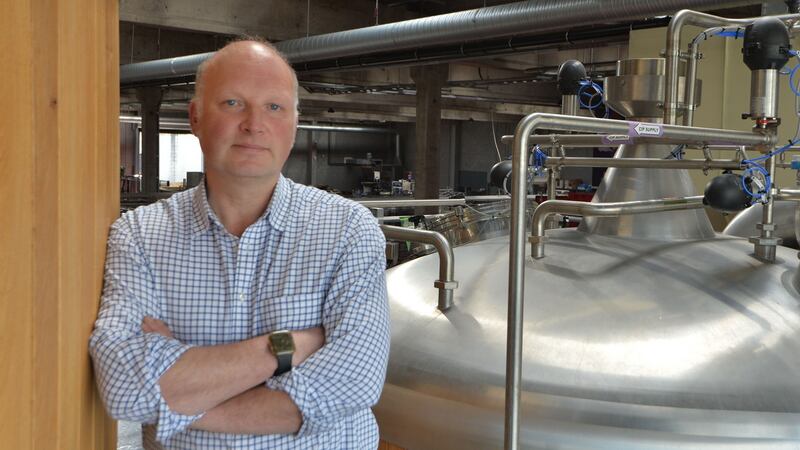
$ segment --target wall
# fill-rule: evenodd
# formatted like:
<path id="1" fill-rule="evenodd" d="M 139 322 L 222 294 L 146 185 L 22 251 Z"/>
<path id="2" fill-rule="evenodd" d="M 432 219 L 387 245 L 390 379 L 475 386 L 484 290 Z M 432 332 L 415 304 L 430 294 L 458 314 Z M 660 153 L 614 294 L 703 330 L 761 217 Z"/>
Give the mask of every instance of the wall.
<path id="1" fill-rule="evenodd" d="M 17 0 L 4 3 L 0 21 L 0 44 L 4 60 L 0 93 L 5 108 L 0 109 L 0 260 L 0 448 L 6 449 L 75 449 L 86 450 L 115 448 L 114 424 L 106 417 L 94 385 L 87 344 L 99 302 L 107 228 L 118 213 L 119 142 L 118 137 L 118 2 L 101 0 L 72 0 L 68 6 L 54 0 Z"/>

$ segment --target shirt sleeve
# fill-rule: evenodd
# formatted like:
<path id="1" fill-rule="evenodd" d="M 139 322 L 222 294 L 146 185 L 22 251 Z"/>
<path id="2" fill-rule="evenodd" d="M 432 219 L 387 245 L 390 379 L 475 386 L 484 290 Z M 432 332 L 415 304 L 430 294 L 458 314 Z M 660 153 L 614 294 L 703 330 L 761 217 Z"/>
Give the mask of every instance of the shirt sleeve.
<path id="1" fill-rule="evenodd" d="M 371 407 L 378 401 L 385 380 L 390 338 L 388 305 L 385 278 L 385 239 L 374 218 L 365 208 L 357 208 L 347 229 L 345 243 L 327 294 L 323 311 L 323 325 L 326 336 L 326 345 L 299 366 L 280 376 L 267 379 L 266 387 L 287 392 L 298 407 L 303 417 L 303 423 L 297 436 L 320 433 L 330 429 L 347 416 Z"/>
<path id="2" fill-rule="evenodd" d="M 89 343 L 89 347 L 101 396 L 109 413 L 113 418 L 144 423 L 157 423 L 157 438 L 163 442 L 184 429 L 203 415 L 185 416 L 174 412 L 169 409 L 161 393 L 158 382 L 160 378 L 190 346 L 155 333 L 144 334 L 140 329 L 144 316 L 160 317 L 154 279 L 142 246 L 137 243 L 124 216 L 116 222 L 111 230 L 107 248 L 103 291 L 99 313 Z"/>

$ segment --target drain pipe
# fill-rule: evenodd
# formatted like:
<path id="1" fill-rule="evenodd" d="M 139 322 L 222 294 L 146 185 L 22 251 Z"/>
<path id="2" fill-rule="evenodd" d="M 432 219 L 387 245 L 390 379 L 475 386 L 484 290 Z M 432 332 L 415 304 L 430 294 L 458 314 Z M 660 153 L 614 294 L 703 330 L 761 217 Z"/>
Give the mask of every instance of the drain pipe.
<path id="1" fill-rule="evenodd" d="M 434 231 L 413 229 L 409 228 L 385 225 L 379 225 L 387 239 L 392 239 L 430 244 L 436 248 L 439 258 L 439 279 L 434 282 L 434 287 L 439 288 L 438 309 L 444 312 L 453 306 L 453 290 L 458 287 L 458 282 L 454 280 L 454 256 L 452 248 L 450 244 L 442 234 Z"/>
<path id="2" fill-rule="evenodd" d="M 698 8 L 730 3 L 718 0 L 604 0 L 602 7 L 597 7 L 596 2 L 588 0 L 563 0 L 558 2 L 518 2 L 387 24 L 284 41 L 275 45 L 292 64 L 350 56 L 407 49 L 417 49 L 425 46 L 473 42 L 478 35 L 483 40 L 488 39 L 565 30 L 579 23 L 587 26 L 612 22 L 618 23 L 667 14 L 682 8 Z M 199 64 L 214 53 L 207 53 L 124 65 L 120 67 L 120 83 L 128 84 L 150 80 L 194 75 Z"/>
<path id="3" fill-rule="evenodd" d="M 658 199 L 639 201 L 604 203 L 593 203 L 563 200 L 549 200 L 542 203 L 535 209 L 532 220 L 532 235 L 528 238 L 531 245 L 531 254 L 534 259 L 540 259 L 544 257 L 544 247 L 547 240 L 545 233 L 545 223 L 548 217 L 555 214 L 571 214 L 586 217 L 596 216 L 609 217 L 657 212 L 694 209 L 703 208 L 703 196 L 690 196 L 692 197 Z"/>

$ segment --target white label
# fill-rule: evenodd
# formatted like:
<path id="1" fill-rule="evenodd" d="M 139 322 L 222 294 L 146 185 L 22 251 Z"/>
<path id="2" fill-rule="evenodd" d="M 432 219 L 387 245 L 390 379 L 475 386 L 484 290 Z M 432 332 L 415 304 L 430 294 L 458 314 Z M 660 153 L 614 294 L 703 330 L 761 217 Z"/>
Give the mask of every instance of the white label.
<path id="1" fill-rule="evenodd" d="M 662 136 L 662 130 L 660 126 L 656 124 L 637 123 L 634 129 L 637 134 L 641 136 Z"/>
<path id="2" fill-rule="evenodd" d="M 627 135 L 608 135 L 606 136 L 605 137 L 605 141 L 610 142 L 629 141 L 631 136 Z"/>

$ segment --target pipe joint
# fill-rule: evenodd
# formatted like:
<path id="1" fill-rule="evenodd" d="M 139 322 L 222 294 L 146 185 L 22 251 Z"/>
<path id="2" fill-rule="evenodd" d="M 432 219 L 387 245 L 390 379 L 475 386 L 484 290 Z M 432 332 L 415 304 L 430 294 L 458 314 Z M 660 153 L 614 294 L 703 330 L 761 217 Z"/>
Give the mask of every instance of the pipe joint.
<path id="1" fill-rule="evenodd" d="M 458 282 L 453 280 L 436 280 L 434 283 L 434 287 L 440 289 L 453 290 L 457 288 L 458 286 Z"/>

